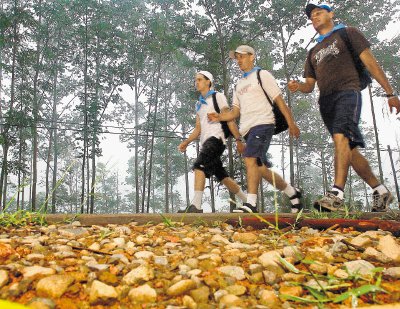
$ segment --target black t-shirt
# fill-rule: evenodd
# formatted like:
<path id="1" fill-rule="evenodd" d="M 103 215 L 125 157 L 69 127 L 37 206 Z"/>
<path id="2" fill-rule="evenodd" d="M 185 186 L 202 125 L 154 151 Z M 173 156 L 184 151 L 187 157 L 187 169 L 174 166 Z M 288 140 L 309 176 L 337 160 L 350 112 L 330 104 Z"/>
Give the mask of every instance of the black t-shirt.
<path id="1" fill-rule="evenodd" d="M 308 54 L 305 66 L 304 77 L 316 78 L 321 97 L 327 95 L 340 91 L 347 90 L 360 90 L 358 73 L 355 67 L 351 53 L 347 48 L 346 44 L 336 31 L 316 45 Z M 351 27 L 346 28 L 350 42 L 352 45 L 356 54 L 362 53 L 365 49 L 370 47 L 370 43 L 358 29 Z"/>

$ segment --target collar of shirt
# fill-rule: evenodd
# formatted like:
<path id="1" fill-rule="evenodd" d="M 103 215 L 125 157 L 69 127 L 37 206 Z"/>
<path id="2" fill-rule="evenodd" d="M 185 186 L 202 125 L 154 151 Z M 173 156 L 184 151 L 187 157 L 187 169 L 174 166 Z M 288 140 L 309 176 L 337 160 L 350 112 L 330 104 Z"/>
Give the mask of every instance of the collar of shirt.
<path id="1" fill-rule="evenodd" d="M 207 105 L 206 99 L 211 95 L 217 92 L 213 90 L 209 90 L 205 96 L 200 95 L 199 98 L 198 102 L 196 104 L 196 111 L 200 110 L 201 106 L 203 105 Z"/>
<path id="2" fill-rule="evenodd" d="M 251 74 L 253 72 L 259 70 L 261 70 L 261 68 L 257 66 L 255 67 L 251 70 L 248 72 L 244 72 L 243 77 L 244 78 L 245 78 Z"/>
<path id="3" fill-rule="evenodd" d="M 332 29 L 333 30 L 323 35 L 321 35 L 315 40 L 319 43 L 322 42 L 325 38 L 329 37 L 331 34 L 340 29 L 345 28 L 347 27 L 343 24 L 341 23 L 337 25 Z"/>

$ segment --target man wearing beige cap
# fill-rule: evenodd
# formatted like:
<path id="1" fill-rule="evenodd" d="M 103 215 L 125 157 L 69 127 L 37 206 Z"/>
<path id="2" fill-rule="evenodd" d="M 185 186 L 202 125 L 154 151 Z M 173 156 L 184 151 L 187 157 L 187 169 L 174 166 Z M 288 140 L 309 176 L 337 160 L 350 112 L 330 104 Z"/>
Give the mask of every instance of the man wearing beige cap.
<path id="1" fill-rule="evenodd" d="M 289 134 L 297 138 L 300 133 L 299 129 L 295 123 L 292 115 L 283 98 L 275 80 L 271 73 L 258 67 L 254 67 L 255 56 L 255 52 L 252 47 L 245 45 L 241 45 L 229 54 L 231 58 L 236 60 L 240 68 L 244 73 L 242 77 L 236 85 L 233 95 L 233 106 L 230 112 L 222 114 L 211 113 L 208 118 L 213 121 L 230 121 L 240 116 L 240 133 L 244 138 L 246 142 L 246 146 L 243 154 L 247 173 L 247 202 L 237 209 L 236 212 L 258 212 L 256 204 L 258 187 L 261 177 L 265 178 L 269 182 L 288 196 L 292 205 L 292 212 L 295 213 L 303 208 L 301 201 L 301 194 L 300 190 L 286 183 L 283 178 L 268 168 L 266 156 L 275 128 L 275 121 L 272 104 L 276 104 L 284 116 L 288 123 L 289 129 Z"/>
<path id="2" fill-rule="evenodd" d="M 188 138 L 181 143 L 178 147 L 179 151 L 184 152 L 189 144 L 200 136 L 200 152 L 193 166 L 195 176 L 194 187 L 194 196 L 190 206 L 185 209 L 177 211 L 180 213 L 203 213 L 202 204 L 202 199 L 205 186 L 205 178 L 209 178 L 213 175 L 233 193 L 244 202 L 246 202 L 246 196 L 239 186 L 228 174 L 222 164 L 221 156 L 226 147 L 226 141 L 227 135 L 220 123 L 210 122 L 207 118 L 207 114 L 211 112 L 219 112 L 224 113 L 230 110 L 226 98 L 224 94 L 213 90 L 213 75 L 207 71 L 199 71 L 195 77 L 195 82 L 196 90 L 201 93 L 199 99 L 196 105 L 196 123 L 195 128 Z M 232 121 L 226 124 L 233 136 L 239 138 L 240 134 L 235 123 Z M 242 143 L 238 141 L 238 148 L 243 147 Z"/>

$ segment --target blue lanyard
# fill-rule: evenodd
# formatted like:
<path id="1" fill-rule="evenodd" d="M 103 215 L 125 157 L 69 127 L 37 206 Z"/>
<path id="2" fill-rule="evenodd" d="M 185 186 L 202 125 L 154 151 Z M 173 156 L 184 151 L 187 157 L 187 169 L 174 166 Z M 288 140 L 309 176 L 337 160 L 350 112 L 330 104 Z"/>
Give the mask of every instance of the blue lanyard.
<path id="1" fill-rule="evenodd" d="M 217 92 L 213 90 L 209 90 L 205 96 L 200 95 L 199 98 L 198 102 L 196 104 L 196 112 L 199 111 L 202 105 L 207 105 L 206 99 L 211 95 Z"/>
<path id="2" fill-rule="evenodd" d="M 261 68 L 257 66 L 255 67 L 251 70 L 249 72 L 245 72 L 243 75 L 243 78 L 245 78 L 251 74 L 253 72 L 259 70 L 261 70 Z"/>
<path id="3" fill-rule="evenodd" d="M 343 24 L 339 24 L 335 26 L 334 27 L 329 33 L 322 35 L 321 35 L 315 40 L 319 43 L 322 42 L 325 38 L 329 37 L 331 34 L 340 29 L 345 28 L 347 27 Z"/>

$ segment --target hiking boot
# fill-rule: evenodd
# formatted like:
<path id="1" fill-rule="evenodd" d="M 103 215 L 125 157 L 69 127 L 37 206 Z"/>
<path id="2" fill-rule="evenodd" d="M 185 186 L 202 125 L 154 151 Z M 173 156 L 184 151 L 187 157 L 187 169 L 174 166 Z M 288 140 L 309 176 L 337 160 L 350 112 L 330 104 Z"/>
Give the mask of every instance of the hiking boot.
<path id="1" fill-rule="evenodd" d="M 203 210 L 201 209 L 199 209 L 194 205 L 193 204 L 188 207 L 187 207 L 183 210 L 178 210 L 177 214 L 178 213 L 203 213 Z"/>
<path id="2" fill-rule="evenodd" d="M 234 213 L 258 213 L 257 207 L 255 206 L 253 206 L 249 203 L 242 203 L 244 204 L 240 206 L 233 210 Z"/>
<path id="3" fill-rule="evenodd" d="M 291 202 L 291 213 L 297 213 L 301 211 L 304 207 L 302 203 L 301 204 L 302 193 L 300 189 L 296 188 L 294 188 L 296 191 L 296 193 L 292 196 L 289 198 Z"/>
<path id="4" fill-rule="evenodd" d="M 372 212 L 386 212 L 389 208 L 389 204 L 394 200 L 393 195 L 389 191 L 383 194 L 379 194 L 378 191 L 374 191 L 372 195 L 372 201 L 373 205 L 371 211 Z"/>
<path id="5" fill-rule="evenodd" d="M 315 208 L 319 211 L 324 212 L 328 212 L 343 211 L 344 205 L 344 201 L 338 197 L 337 196 L 337 192 L 333 191 L 328 191 L 325 196 L 314 202 L 314 208 Z"/>

